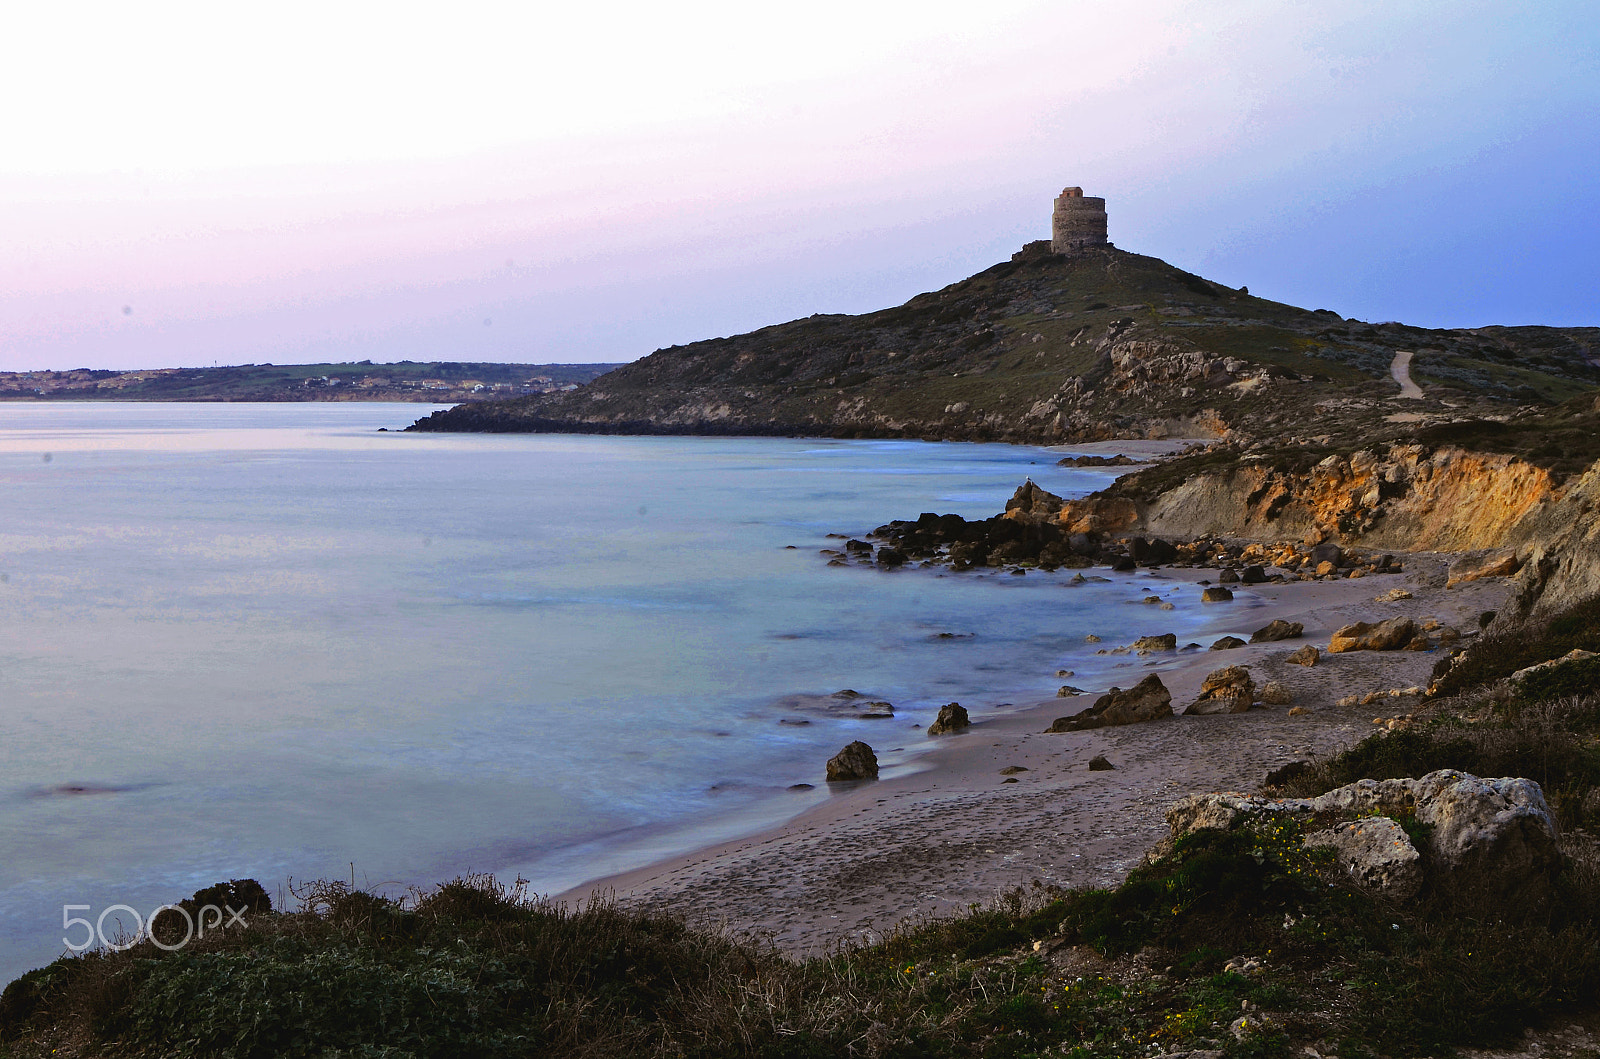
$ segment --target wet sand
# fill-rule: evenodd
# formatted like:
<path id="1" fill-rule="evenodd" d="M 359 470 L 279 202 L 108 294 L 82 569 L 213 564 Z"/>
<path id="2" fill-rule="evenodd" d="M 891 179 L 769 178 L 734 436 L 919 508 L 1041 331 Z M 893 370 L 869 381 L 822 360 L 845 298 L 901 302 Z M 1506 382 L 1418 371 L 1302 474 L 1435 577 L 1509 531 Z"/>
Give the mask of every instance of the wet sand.
<path id="1" fill-rule="evenodd" d="M 1325 653 L 1331 631 L 1349 622 L 1399 616 L 1433 619 L 1475 635 L 1480 611 L 1498 609 L 1509 591 L 1501 578 L 1444 589 L 1447 555 L 1411 555 L 1403 575 L 1255 586 L 1264 603 L 1250 614 L 1257 627 L 1276 617 L 1305 624 L 1303 638 L 1228 650 L 1127 657 L 1126 687 L 1154 668 L 1172 693 L 1175 713 L 1194 701 L 1206 673 L 1226 665 L 1247 664 L 1256 683 L 1284 680 L 1310 714 L 1293 717 L 1284 705 L 1235 715 L 1189 716 L 1080 733 L 1044 734 L 1051 720 L 1087 709 L 1095 695 L 1050 699 L 1004 715 L 979 717 L 966 732 L 928 737 L 935 745 L 916 774 L 833 786 L 829 801 L 776 828 L 590 883 L 556 896 L 568 902 L 610 892 L 629 905 L 672 909 L 698 925 L 766 939 L 793 955 L 814 954 L 851 941 L 868 940 L 909 916 L 946 914 L 1035 882 L 1066 887 L 1116 884 L 1166 832 L 1164 810 L 1189 792 L 1256 789 L 1268 771 L 1292 761 L 1332 755 L 1374 731 L 1373 719 L 1411 709 L 1403 705 L 1336 706 L 1342 696 L 1426 684 L 1439 652 Z M 1310 669 L 1283 660 L 1307 642 L 1324 651 L 1321 663 Z M 1215 571 L 1167 569 L 1175 580 L 1215 579 Z M 1381 603 L 1373 598 L 1399 586 L 1415 598 Z M 1116 768 L 1089 772 L 1087 762 L 1102 753 Z M 1159 612 L 1151 612 L 1149 634 L 1164 633 Z M 1010 783 L 1002 768 L 1024 767 Z"/>

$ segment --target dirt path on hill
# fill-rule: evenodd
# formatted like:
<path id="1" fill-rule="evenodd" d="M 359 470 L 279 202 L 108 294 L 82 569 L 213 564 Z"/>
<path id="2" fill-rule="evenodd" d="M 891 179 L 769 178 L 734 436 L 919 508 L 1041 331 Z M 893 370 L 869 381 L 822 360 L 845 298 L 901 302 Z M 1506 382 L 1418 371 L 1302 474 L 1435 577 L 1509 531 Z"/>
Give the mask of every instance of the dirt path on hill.
<path id="1" fill-rule="evenodd" d="M 1401 392 L 1398 396 L 1404 399 L 1423 399 L 1425 395 L 1419 386 L 1410 377 L 1409 366 L 1413 355 L 1412 351 L 1396 351 L 1391 366 L 1391 375 L 1401 388 Z"/>

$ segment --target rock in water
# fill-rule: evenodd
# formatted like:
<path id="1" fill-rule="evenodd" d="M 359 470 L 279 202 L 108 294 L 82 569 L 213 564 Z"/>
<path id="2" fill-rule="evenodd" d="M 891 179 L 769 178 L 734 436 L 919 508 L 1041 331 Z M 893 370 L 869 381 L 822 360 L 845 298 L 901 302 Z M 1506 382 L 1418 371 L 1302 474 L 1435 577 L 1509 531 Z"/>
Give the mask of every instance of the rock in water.
<path id="1" fill-rule="evenodd" d="M 1198 700 L 1184 711 L 1189 715 L 1207 715 L 1229 713 L 1241 713 L 1249 710 L 1254 700 L 1255 684 L 1246 668 L 1234 665 L 1212 672 L 1204 680 Z"/>
<path id="2" fill-rule="evenodd" d="M 1232 635 L 1221 637 L 1210 646 L 1209 650 L 1225 650 L 1234 649 L 1246 646 L 1246 641 Z"/>
<path id="3" fill-rule="evenodd" d="M 1017 516 L 1039 520 L 1050 520 L 1059 515 L 1064 502 L 1063 498 L 1046 491 L 1027 478 L 1005 505 L 1005 513 L 1017 512 Z"/>
<path id="4" fill-rule="evenodd" d="M 1313 645 L 1307 644 L 1289 655 L 1285 660 L 1289 663 L 1309 667 L 1315 666 L 1320 661 L 1320 651 Z"/>
<path id="5" fill-rule="evenodd" d="M 826 767 L 826 777 L 828 781 L 846 781 L 870 779 L 877 779 L 879 770 L 878 762 L 874 750 L 867 744 L 858 740 L 847 745 L 828 761 Z"/>
<path id="6" fill-rule="evenodd" d="M 1104 755 L 1097 755 L 1088 762 L 1088 771 L 1099 771 L 1114 770 L 1115 768 Z"/>
<path id="7" fill-rule="evenodd" d="M 935 721 L 927 730 L 928 735 L 935 735 L 964 730 L 970 726 L 970 721 L 967 710 L 959 704 L 952 702 L 942 706 Z"/>
<path id="8" fill-rule="evenodd" d="M 1404 829 L 1389 817 L 1376 816 L 1343 823 L 1334 828 L 1305 835 L 1304 845 L 1308 847 L 1331 847 L 1337 862 L 1360 888 L 1398 900 L 1408 900 L 1420 891 L 1424 878 L 1421 858 Z"/>
<path id="9" fill-rule="evenodd" d="M 1076 715 L 1057 719 L 1046 731 L 1053 733 L 1077 731 L 1142 722 L 1172 716 L 1171 695 L 1157 675 L 1151 673 L 1132 688 L 1125 690 L 1114 687 L 1086 710 Z"/>
<path id="10" fill-rule="evenodd" d="M 1396 650 L 1404 647 L 1416 637 L 1418 630 L 1416 623 L 1408 618 L 1391 618 L 1377 623 L 1357 622 L 1340 628 L 1332 636 L 1328 649 L 1330 653 L 1341 653 L 1360 650 Z"/>
<path id="11" fill-rule="evenodd" d="M 1234 599 L 1233 593 L 1225 587 L 1216 586 L 1204 589 L 1201 598 L 1203 603 L 1230 601 Z"/>
<path id="12" fill-rule="evenodd" d="M 1267 625 L 1252 634 L 1251 643 L 1271 642 L 1300 637 L 1303 633 L 1303 624 L 1298 622 L 1288 622 L 1281 619 L 1275 619 Z"/>

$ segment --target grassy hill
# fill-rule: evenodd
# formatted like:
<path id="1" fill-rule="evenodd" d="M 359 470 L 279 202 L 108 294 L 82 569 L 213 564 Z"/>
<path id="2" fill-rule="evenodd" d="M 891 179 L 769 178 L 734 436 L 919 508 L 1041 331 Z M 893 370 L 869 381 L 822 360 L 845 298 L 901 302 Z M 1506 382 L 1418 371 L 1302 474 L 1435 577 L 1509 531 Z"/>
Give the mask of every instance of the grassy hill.
<path id="1" fill-rule="evenodd" d="M 441 413 L 416 424 L 419 430 L 540 431 L 900 436 L 1047 442 L 1180 433 L 1280 436 L 1288 429 L 1313 435 L 1371 434 L 1397 412 L 1425 424 L 1556 403 L 1600 386 L 1600 328 L 1495 327 L 1438 331 L 1395 323 L 1371 324 L 1261 299 L 1193 275 L 1157 259 L 1106 247 L 1065 258 L 1034 242 L 1006 262 L 902 305 L 858 316 L 818 315 L 734 336 L 663 349 L 605 375 L 580 392 L 497 401 Z M 1411 352 L 1411 375 L 1425 390 L 1423 400 L 1403 400 L 1389 369 L 1397 351 Z"/>

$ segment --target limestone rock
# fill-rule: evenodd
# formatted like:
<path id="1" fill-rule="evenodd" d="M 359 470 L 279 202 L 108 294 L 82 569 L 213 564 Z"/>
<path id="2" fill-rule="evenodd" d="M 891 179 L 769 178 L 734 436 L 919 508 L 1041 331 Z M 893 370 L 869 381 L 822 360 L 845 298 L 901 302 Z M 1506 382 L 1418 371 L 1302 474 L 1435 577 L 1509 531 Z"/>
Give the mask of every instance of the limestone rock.
<path id="1" fill-rule="evenodd" d="M 1568 663 L 1599 657 L 1595 652 L 1586 651 L 1582 649 L 1574 649 L 1564 656 L 1521 669 L 1513 673 L 1509 679 L 1514 683 L 1520 683 L 1529 676 L 1562 666 Z"/>
<path id="2" fill-rule="evenodd" d="M 1412 593 L 1402 588 L 1394 588 L 1374 598 L 1374 602 L 1393 602 L 1413 598 Z"/>
<path id="3" fill-rule="evenodd" d="M 1537 783 L 1525 778 L 1481 778 L 1446 768 L 1416 779 L 1361 780 L 1310 799 L 1275 799 L 1232 793 L 1193 794 L 1174 804 L 1166 813 L 1172 839 L 1197 829 L 1231 829 L 1258 815 L 1286 814 L 1306 821 L 1332 814 L 1356 817 L 1412 815 L 1430 829 L 1427 845 L 1428 870 L 1436 887 L 1445 892 L 1489 898 L 1503 903 L 1536 900 L 1545 896 L 1561 862 L 1557 825 Z"/>
<path id="4" fill-rule="evenodd" d="M 1508 576 L 1517 572 L 1521 565 L 1515 552 L 1493 552 L 1488 554 L 1464 556 L 1456 560 L 1450 567 L 1446 587 L 1451 588 L 1459 584 L 1473 581 L 1486 577 Z"/>
<path id="5" fill-rule="evenodd" d="M 1234 665 L 1212 672 L 1204 679 L 1198 699 L 1184 711 L 1186 715 L 1207 715 L 1229 713 L 1241 713 L 1249 710 L 1254 700 L 1255 685 L 1246 667 Z"/>
<path id="6" fill-rule="evenodd" d="M 1330 653 L 1341 653 L 1359 650 L 1393 650 L 1402 648 L 1413 641 L 1419 631 L 1415 622 L 1408 618 L 1391 618 L 1377 623 L 1357 622 L 1340 628 L 1332 636 L 1328 649 Z"/>
<path id="7" fill-rule="evenodd" d="M 1269 681 L 1261 689 L 1261 700 L 1264 704 L 1273 705 L 1290 705 L 1293 701 L 1293 693 L 1286 683 L 1279 681 Z"/>
<path id="8" fill-rule="evenodd" d="M 1232 591 L 1225 587 L 1215 586 L 1203 590 L 1201 598 L 1203 603 L 1230 601 L 1234 599 Z"/>
<path id="9" fill-rule="evenodd" d="M 1286 662 L 1307 667 L 1314 667 L 1320 660 L 1320 651 L 1313 645 L 1307 644 L 1289 655 L 1285 660 Z"/>
<path id="10" fill-rule="evenodd" d="M 1302 716 L 1310 714 L 1313 711 L 1303 706 L 1293 706 L 1288 712 L 1289 716 Z"/>
<path id="11" fill-rule="evenodd" d="M 1232 635 L 1221 637 L 1210 646 L 1209 650 L 1224 650 L 1235 649 L 1246 645 L 1246 641 Z"/>
<path id="12" fill-rule="evenodd" d="M 935 721 L 927 730 L 927 734 L 935 735 L 964 730 L 970 726 L 968 711 L 958 703 L 951 702 L 942 706 Z"/>
<path id="13" fill-rule="evenodd" d="M 1024 482 L 1006 503 L 1005 510 L 1008 516 L 1040 520 L 1054 519 L 1060 512 L 1064 503 L 1063 498 L 1041 488 L 1029 479 Z"/>
<path id="14" fill-rule="evenodd" d="M 1171 695 L 1158 676 L 1153 673 L 1143 678 L 1138 684 L 1127 690 L 1114 687 L 1106 694 L 1099 697 L 1091 707 L 1077 715 L 1057 719 L 1046 731 L 1053 733 L 1077 731 L 1142 722 L 1172 716 Z"/>
<path id="15" fill-rule="evenodd" d="M 828 781 L 847 781 L 869 779 L 877 779 L 879 770 L 878 762 L 874 750 L 867 744 L 858 740 L 847 745 L 828 761 L 826 767 L 826 777 Z"/>
<path id="16" fill-rule="evenodd" d="M 1084 693 L 1083 690 L 1072 685 L 1064 685 L 1058 689 L 1057 697 L 1075 697 Z"/>
<path id="17" fill-rule="evenodd" d="M 1303 633 L 1303 624 L 1298 622 L 1288 622 L 1281 619 L 1274 619 L 1267 625 L 1255 631 L 1251 638 L 1250 643 L 1274 642 L 1292 638 L 1299 638 Z"/>
<path id="18" fill-rule="evenodd" d="M 1453 889 L 1467 890 L 1509 901 L 1542 898 L 1561 863 L 1558 827 L 1537 783 L 1527 778 L 1479 778 L 1454 770 L 1439 770 L 1413 782 L 1417 821 L 1432 826 L 1428 842 L 1433 861 Z"/>
<path id="19" fill-rule="evenodd" d="M 1416 895 L 1424 881 L 1421 857 L 1403 828 L 1389 817 L 1377 816 L 1342 823 L 1331 829 L 1305 835 L 1304 844 L 1309 847 L 1328 847 L 1333 850 L 1337 864 L 1363 889 L 1397 900 L 1406 900 Z"/>
<path id="20" fill-rule="evenodd" d="M 1140 637 L 1131 645 L 1131 649 L 1136 652 L 1147 651 L 1168 651 L 1175 650 L 1177 645 L 1177 638 L 1175 634 L 1169 633 L 1160 635 Z"/>

